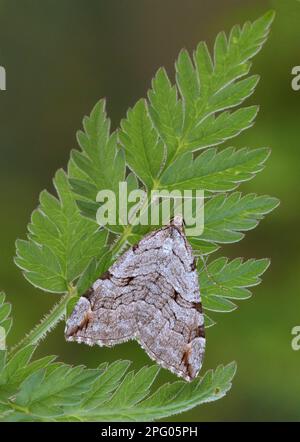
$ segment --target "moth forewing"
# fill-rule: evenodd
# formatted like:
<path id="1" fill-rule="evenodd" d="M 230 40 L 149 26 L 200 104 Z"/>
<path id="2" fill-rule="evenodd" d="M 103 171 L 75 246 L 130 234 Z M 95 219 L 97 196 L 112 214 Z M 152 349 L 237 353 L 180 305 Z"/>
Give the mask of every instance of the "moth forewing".
<path id="1" fill-rule="evenodd" d="M 168 370 L 189 381 L 196 377 L 201 367 L 205 349 L 204 315 L 203 317 L 198 278 L 193 253 L 184 233 L 182 219 L 176 217 L 169 225 L 149 234 L 119 257 L 106 273 L 94 283 L 87 297 L 80 298 L 66 324 L 65 336 L 67 340 L 86 343 L 90 345 L 111 346 L 133 339 L 137 340 L 151 358 Z"/>

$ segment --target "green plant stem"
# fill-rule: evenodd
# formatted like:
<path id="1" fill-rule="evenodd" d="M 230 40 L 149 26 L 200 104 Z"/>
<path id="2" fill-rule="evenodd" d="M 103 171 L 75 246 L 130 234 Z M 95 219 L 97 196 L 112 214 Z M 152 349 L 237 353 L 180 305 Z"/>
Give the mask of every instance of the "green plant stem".
<path id="1" fill-rule="evenodd" d="M 51 331 L 63 318 L 65 314 L 67 305 L 71 298 L 77 296 L 77 291 L 75 287 L 70 287 L 68 293 L 65 294 L 61 299 L 52 309 L 41 321 L 38 325 L 37 325 L 20 341 L 12 349 L 9 354 L 10 357 L 14 355 L 16 351 L 23 347 L 30 345 L 36 345 L 39 341 L 43 339 L 47 333 Z"/>

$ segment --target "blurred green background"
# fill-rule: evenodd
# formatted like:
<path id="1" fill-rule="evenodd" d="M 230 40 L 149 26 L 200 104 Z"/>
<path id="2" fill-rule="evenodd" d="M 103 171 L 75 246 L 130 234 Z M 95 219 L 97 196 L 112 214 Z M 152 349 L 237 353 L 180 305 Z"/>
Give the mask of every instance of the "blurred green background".
<path id="1" fill-rule="evenodd" d="M 173 419 L 188 421 L 221 420 L 300 420 L 300 353 L 291 349 L 291 327 L 300 325 L 299 230 L 300 219 L 299 194 L 300 159 L 299 132 L 300 93 L 291 89 L 291 67 L 300 64 L 300 2 L 295 0 L 112 0 L 0 0 L 0 65 L 5 66 L 7 74 L 7 92 L 0 92 L 0 139 L 1 153 L 0 176 L 0 284 L 13 304 L 14 328 L 9 343 L 15 343 L 58 299 L 57 295 L 45 294 L 31 287 L 13 263 L 15 239 L 25 237 L 30 214 L 37 204 L 39 192 L 44 188 L 52 190 L 52 178 L 57 168 L 66 166 L 70 149 L 76 146 L 75 133 L 81 126 L 81 121 L 100 97 L 107 97 L 109 115 L 115 128 L 129 106 L 146 93 L 155 72 L 163 64 L 173 76 L 173 65 L 177 54 L 182 47 L 193 49 L 200 40 L 206 40 L 211 47 L 216 32 L 230 29 L 233 24 L 255 19 L 271 7 L 278 11 L 270 38 L 262 52 L 255 58 L 253 72 L 262 76 L 254 97 L 246 103 L 259 103 L 261 109 L 255 126 L 232 142 L 236 146 L 272 146 L 272 154 L 265 171 L 242 190 L 274 195 L 281 199 L 281 206 L 265 220 L 239 244 L 224 248 L 224 253 L 232 257 L 272 257 L 272 265 L 265 276 L 263 284 L 255 289 L 253 298 L 240 304 L 239 309 L 228 315 L 213 315 L 219 324 L 209 330 L 204 370 L 235 359 L 238 364 L 238 372 L 231 391 L 225 399 L 193 410 Z M 39 348 L 40 354 L 53 353 L 66 362 L 94 366 L 102 361 L 131 358 L 135 369 L 150 361 L 135 342 L 108 349 L 92 348 L 64 343 L 62 323 Z M 174 380 L 172 375 L 162 370 L 159 381 Z"/>

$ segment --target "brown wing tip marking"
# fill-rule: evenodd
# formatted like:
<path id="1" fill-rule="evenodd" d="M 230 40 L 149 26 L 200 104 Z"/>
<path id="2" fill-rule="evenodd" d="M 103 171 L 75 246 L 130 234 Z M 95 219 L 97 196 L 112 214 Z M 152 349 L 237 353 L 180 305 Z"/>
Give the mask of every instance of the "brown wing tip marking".
<path id="1" fill-rule="evenodd" d="M 186 348 L 183 354 L 182 361 L 186 369 L 187 375 L 187 380 L 191 381 L 193 379 L 192 368 L 191 364 L 189 362 L 190 356 L 192 349 L 192 344 L 190 343 L 188 344 L 187 344 Z"/>
<path id="2" fill-rule="evenodd" d="M 66 338 L 73 337 L 79 331 L 86 330 L 90 321 L 93 319 L 93 313 L 91 309 L 91 305 L 87 299 L 82 297 L 78 302 L 70 318 L 68 319 L 66 328 L 65 333 Z M 88 306 L 85 304 L 88 303 Z"/>
<path id="3" fill-rule="evenodd" d="M 195 271 L 197 267 L 197 261 L 195 257 L 193 260 L 193 263 L 191 265 L 191 271 Z"/>
<path id="4" fill-rule="evenodd" d="M 109 270 L 105 272 L 98 278 L 102 280 L 111 279 L 112 275 Z"/>
<path id="5" fill-rule="evenodd" d="M 197 332 L 197 337 L 205 338 L 205 330 L 204 325 L 202 325 L 198 327 Z"/>
<path id="6" fill-rule="evenodd" d="M 203 313 L 202 308 L 202 303 L 200 302 L 194 302 L 193 304 L 193 308 L 195 308 L 199 313 Z"/>

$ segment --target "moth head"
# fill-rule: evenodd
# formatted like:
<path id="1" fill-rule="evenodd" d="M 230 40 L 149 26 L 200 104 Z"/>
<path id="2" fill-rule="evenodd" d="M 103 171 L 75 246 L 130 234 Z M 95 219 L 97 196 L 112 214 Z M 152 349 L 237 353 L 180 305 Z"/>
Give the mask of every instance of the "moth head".
<path id="1" fill-rule="evenodd" d="M 182 215 L 175 215 L 173 219 L 171 221 L 171 225 L 172 225 L 181 231 L 185 230 L 184 229 L 184 223 L 185 225 Z"/>

